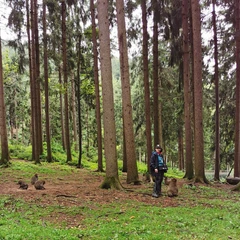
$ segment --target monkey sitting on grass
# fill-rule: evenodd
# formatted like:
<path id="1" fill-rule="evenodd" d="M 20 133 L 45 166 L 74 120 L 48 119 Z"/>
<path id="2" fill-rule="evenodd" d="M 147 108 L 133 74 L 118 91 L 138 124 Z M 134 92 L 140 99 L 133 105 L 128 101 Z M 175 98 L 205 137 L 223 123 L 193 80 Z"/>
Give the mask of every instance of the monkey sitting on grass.
<path id="1" fill-rule="evenodd" d="M 43 190 L 46 188 L 44 187 L 45 181 L 43 180 L 38 180 L 34 185 L 35 189 L 38 190 Z"/>
<path id="2" fill-rule="evenodd" d="M 34 185 L 38 180 L 38 174 L 35 174 L 31 179 L 31 184 Z"/>
<path id="3" fill-rule="evenodd" d="M 20 180 L 18 182 L 19 186 L 20 184 L 19 188 L 22 189 L 27 190 L 28 188 L 28 183 L 27 185 L 24 181 Z"/>
<path id="4" fill-rule="evenodd" d="M 164 176 L 164 183 L 165 185 L 169 185 L 170 181 L 169 179 L 168 181 L 168 177 Z"/>
<path id="5" fill-rule="evenodd" d="M 173 197 L 178 196 L 178 195 L 177 179 L 176 178 L 172 178 L 169 183 L 168 187 L 167 192 L 168 197 Z"/>

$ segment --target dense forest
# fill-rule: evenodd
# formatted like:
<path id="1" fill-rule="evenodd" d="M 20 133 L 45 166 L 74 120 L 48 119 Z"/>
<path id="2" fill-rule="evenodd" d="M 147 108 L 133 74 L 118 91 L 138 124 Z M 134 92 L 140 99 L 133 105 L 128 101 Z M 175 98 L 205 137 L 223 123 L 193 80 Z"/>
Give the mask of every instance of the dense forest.
<path id="1" fill-rule="evenodd" d="M 236 0 L 154 0 L 150 1 L 118 0 L 114 1 L 100 0 L 81 1 L 73 0 L 1 0 L 9 9 L 6 26 L 13 33 L 11 39 L 1 39 L 0 66 L 0 99 L 1 165 L 8 165 L 11 160 L 10 149 L 20 145 L 31 147 L 31 159 L 37 163 L 44 161 L 53 162 L 58 160 L 52 149 L 57 147 L 66 153 L 66 163 L 73 162 L 73 152 L 78 154 L 76 166 L 81 167 L 82 156 L 97 156 L 98 171 L 106 171 L 106 178 L 101 187 L 121 188 L 118 178 L 118 160 L 123 163 L 123 171 L 127 172 L 127 183 L 135 183 L 139 181 L 137 166 L 137 161 L 146 162 L 146 172 L 151 153 L 158 142 L 164 149 L 164 154 L 169 166 L 184 171 L 187 179 L 203 182 L 208 181 L 205 175 L 205 170 L 214 170 L 214 180 L 220 181 L 220 171 L 233 169 L 234 177 L 240 177 L 240 28 L 240 2 Z"/>

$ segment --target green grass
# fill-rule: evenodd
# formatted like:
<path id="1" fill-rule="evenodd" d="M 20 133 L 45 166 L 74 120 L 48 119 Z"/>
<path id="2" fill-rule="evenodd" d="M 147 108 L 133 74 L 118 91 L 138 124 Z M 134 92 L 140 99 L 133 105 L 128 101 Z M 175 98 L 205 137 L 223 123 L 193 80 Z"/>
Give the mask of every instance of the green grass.
<path id="1" fill-rule="evenodd" d="M 77 234 L 76 230 L 71 230 L 72 233 L 69 234 L 69 230 L 61 228 L 49 222 L 44 220 L 45 217 L 52 213 L 56 212 L 56 207 L 48 206 L 50 207 L 44 207 L 34 204 L 28 204 L 21 200 L 12 198 L 2 198 L 1 196 L 0 203 L 1 209 L 0 232 L 0 239 L 13 239 L 11 240 L 24 239 L 76 239 Z"/>
<path id="2" fill-rule="evenodd" d="M 47 196 L 42 196 L 37 202 L 33 201 L 27 202 L 10 195 L 0 195 L 0 240 L 67 240 L 84 239 L 89 240 L 93 239 L 104 240 L 116 239 L 123 240 L 127 239 L 132 240 L 141 240 L 139 239 L 156 240 L 160 239 L 169 240 L 226 240 L 228 239 L 239 240 L 240 232 L 240 216 L 239 212 L 240 206 L 240 193 L 209 186 L 192 187 L 184 186 L 180 190 L 179 197 L 172 199 L 165 196 L 155 200 L 155 205 L 134 200 L 125 200 L 113 199 L 113 201 L 106 204 L 101 204 L 94 201 L 78 201 L 76 205 L 66 206 L 59 205 L 57 201 L 47 205 L 42 199 L 46 200 Z M 18 161 L 14 161 L 9 168 L 0 169 L 0 176 L 16 176 L 16 178 L 23 176 L 30 176 L 36 172 L 51 176 L 53 174 L 60 177 L 68 175 L 77 170 L 73 167 L 57 163 L 36 165 L 30 162 Z M 88 174 L 101 174 L 92 172 Z M 4 181 L 9 180 L 5 177 Z M 179 174 L 173 172 L 170 174 Z"/>
<path id="3" fill-rule="evenodd" d="M 70 166 L 66 165 L 61 165 L 58 163 L 54 163 L 48 164 L 50 163 L 43 162 L 40 164 L 34 164 L 33 162 L 21 161 L 20 161 L 11 162 L 11 167 L 9 168 L 4 168 L 4 172 L 10 174 L 11 176 L 13 171 L 15 175 L 19 177 L 17 178 L 29 178 L 29 179 L 36 173 L 54 175 L 58 175 L 58 176 L 70 174 L 75 171 L 76 171 L 76 169 Z M 3 169 L 0 168 L 0 176 L 1 176 Z"/>
<path id="4" fill-rule="evenodd" d="M 27 205 L 22 201 L 9 198 L 1 198 L 1 209 L 0 232 L 0 239 L 97 239 L 167 239 L 171 240 L 178 239 L 219 239 L 239 239 L 240 228 L 239 226 L 240 218 L 238 213 L 239 207 L 239 203 L 235 203 L 229 202 L 215 207 L 211 207 L 200 204 L 196 206 L 190 206 L 168 207 L 164 208 L 147 205 L 133 201 L 129 201 L 100 206 L 95 203 L 90 208 L 90 203 L 86 203 L 85 207 L 77 207 L 60 208 L 57 206 L 42 207 L 33 205 Z M 63 221 L 55 225 L 49 222 L 44 220 L 49 214 L 56 214 L 60 212 L 71 216 L 81 214 L 84 220 L 79 223 L 78 227 L 68 228 Z"/>
<path id="5" fill-rule="evenodd" d="M 140 206 L 133 202 L 132 204 L 128 204 L 128 207 L 124 213 L 120 214 L 122 210 L 113 205 L 111 210 L 107 206 L 107 214 L 104 216 L 101 211 L 96 218 L 96 222 L 94 225 L 92 217 L 86 221 L 86 225 L 91 224 L 91 228 L 86 230 L 82 230 L 82 235 L 86 237 L 86 239 L 95 239 L 91 236 L 97 236 L 101 239 L 226 239 L 227 236 L 231 236 L 234 239 L 238 239 L 239 235 L 239 217 L 233 217 L 229 212 L 224 215 L 216 213 L 218 210 L 214 208 L 206 208 L 196 207 L 192 208 L 186 207 L 174 208 L 170 207 L 164 208 L 144 206 Z M 125 207 L 126 203 L 120 206 L 121 207 Z M 120 212 L 116 212 L 118 208 Z"/>

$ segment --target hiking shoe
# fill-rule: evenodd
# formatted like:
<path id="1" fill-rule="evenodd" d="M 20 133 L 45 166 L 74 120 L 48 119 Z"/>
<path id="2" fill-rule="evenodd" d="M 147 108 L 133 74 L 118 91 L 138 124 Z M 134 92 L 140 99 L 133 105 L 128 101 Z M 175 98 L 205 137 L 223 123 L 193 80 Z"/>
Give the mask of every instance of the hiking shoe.
<path id="1" fill-rule="evenodd" d="M 158 198 L 160 196 L 158 194 L 154 193 L 153 192 L 152 197 Z"/>

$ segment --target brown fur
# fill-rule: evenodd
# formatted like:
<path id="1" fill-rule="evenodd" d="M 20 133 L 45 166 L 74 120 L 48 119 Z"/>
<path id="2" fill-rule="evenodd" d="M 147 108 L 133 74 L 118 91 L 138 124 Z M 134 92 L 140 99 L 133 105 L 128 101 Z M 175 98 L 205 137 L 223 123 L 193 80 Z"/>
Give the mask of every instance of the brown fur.
<path id="1" fill-rule="evenodd" d="M 18 182 L 19 186 L 20 184 L 19 188 L 26 190 L 28 189 L 28 183 L 27 185 L 24 181 L 20 180 Z"/>
<path id="2" fill-rule="evenodd" d="M 167 177 L 164 177 L 164 183 L 165 185 L 169 185 L 170 181 L 170 179 L 169 181 Z"/>
<path id="3" fill-rule="evenodd" d="M 34 185 L 38 180 L 38 174 L 35 174 L 31 179 L 31 184 Z"/>
<path id="4" fill-rule="evenodd" d="M 177 179 L 176 178 L 172 178 L 170 181 L 169 185 L 168 186 L 167 193 L 168 197 L 173 197 L 178 196 L 178 195 Z"/>
<path id="5" fill-rule="evenodd" d="M 34 184 L 35 188 L 35 189 L 39 190 L 43 190 L 46 188 L 44 187 L 45 181 L 43 180 L 39 180 Z"/>

